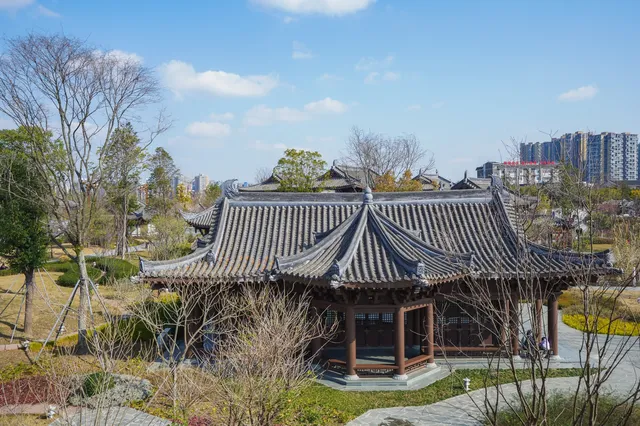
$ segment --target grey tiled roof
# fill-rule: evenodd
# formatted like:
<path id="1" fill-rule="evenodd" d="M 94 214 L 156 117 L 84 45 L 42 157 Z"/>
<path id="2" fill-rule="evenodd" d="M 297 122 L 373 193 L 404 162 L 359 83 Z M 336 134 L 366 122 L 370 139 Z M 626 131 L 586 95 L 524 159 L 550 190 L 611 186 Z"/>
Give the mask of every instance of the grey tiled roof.
<path id="1" fill-rule="evenodd" d="M 489 188 L 491 184 L 491 178 L 473 178 L 465 177 L 460 181 L 454 184 L 451 189 L 457 190 L 464 189 L 481 189 L 485 190 Z"/>
<path id="2" fill-rule="evenodd" d="M 200 212 L 195 213 L 191 213 L 183 212 L 182 215 L 185 221 L 191 226 L 197 229 L 209 229 L 212 223 L 216 220 L 219 209 L 219 203 L 217 203 L 212 206 Z"/>
<path id="3" fill-rule="evenodd" d="M 204 246 L 186 257 L 166 262 L 142 261 L 141 274 L 149 280 L 175 278 L 197 280 L 209 279 L 228 280 L 265 280 L 279 277 L 311 283 L 339 283 L 386 288 L 401 285 L 411 285 L 411 281 L 441 282 L 466 274 L 494 277 L 522 273 L 523 269 L 544 275 L 570 275 L 572 268 L 583 268 L 585 261 L 602 270 L 610 267 L 607 253 L 584 257 L 573 254 L 549 250 L 526 241 L 515 221 L 512 195 L 496 185 L 490 190 L 470 190 L 403 193 L 374 193 L 370 202 L 360 193 L 240 193 L 232 197 L 223 197 L 218 202 Z"/>
<path id="4" fill-rule="evenodd" d="M 367 178 L 367 173 L 363 168 L 335 164 L 328 170 L 328 175 L 319 176 L 316 180 L 314 188 L 328 190 L 347 190 L 362 191 L 366 186 Z M 258 184 L 239 188 L 240 192 L 275 192 L 279 190 L 280 182 L 280 178 L 275 172 L 268 179 Z M 368 171 L 368 181 L 373 182 L 378 175 L 372 171 Z"/>

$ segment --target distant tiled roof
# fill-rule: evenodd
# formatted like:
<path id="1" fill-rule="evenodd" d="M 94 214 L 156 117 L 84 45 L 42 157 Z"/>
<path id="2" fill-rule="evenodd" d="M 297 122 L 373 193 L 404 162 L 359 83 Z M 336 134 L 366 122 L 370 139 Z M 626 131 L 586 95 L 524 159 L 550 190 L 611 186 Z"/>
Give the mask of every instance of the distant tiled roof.
<path id="1" fill-rule="evenodd" d="M 455 184 L 451 188 L 452 190 L 471 189 L 479 189 L 486 190 L 490 187 L 491 183 L 491 178 L 470 178 L 465 176 L 464 178 Z"/>
<path id="2" fill-rule="evenodd" d="M 422 185 L 422 191 L 445 190 L 449 190 L 453 184 L 449 179 L 443 177 L 438 174 L 433 174 L 420 171 L 413 179 L 419 181 Z"/>
<path id="3" fill-rule="evenodd" d="M 468 275 L 491 277 L 520 275 L 524 270 L 542 275 L 567 276 L 589 263 L 594 272 L 610 270 L 609 254 L 583 255 L 552 250 L 527 242 L 516 223 L 512 196 L 497 184 L 489 190 L 441 191 L 406 193 L 324 193 L 238 193 L 220 198 L 211 214 L 210 230 L 201 247 L 188 256 L 165 262 L 141 261 L 141 275 L 148 280 L 164 279 L 257 281 L 281 279 L 319 285 L 339 285 L 384 288 L 413 285 L 417 282 L 430 285 Z"/>
<path id="4" fill-rule="evenodd" d="M 344 165 L 340 165 L 334 162 L 333 166 L 328 171 L 328 173 L 318 177 L 314 186 L 317 189 L 323 190 L 348 191 L 361 192 L 367 185 L 367 181 L 371 186 L 378 175 L 372 171 L 366 172 L 361 168 Z M 275 173 L 266 180 L 258 184 L 239 188 L 240 192 L 275 192 L 279 190 L 280 184 L 280 177 Z"/>

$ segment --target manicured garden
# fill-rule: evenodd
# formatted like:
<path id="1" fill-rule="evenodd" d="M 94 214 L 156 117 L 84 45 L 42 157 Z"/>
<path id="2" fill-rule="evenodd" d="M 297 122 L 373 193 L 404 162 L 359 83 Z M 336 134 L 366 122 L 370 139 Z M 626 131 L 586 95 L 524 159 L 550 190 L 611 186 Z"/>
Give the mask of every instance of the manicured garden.
<path id="1" fill-rule="evenodd" d="M 288 405 L 278 420 L 279 425 L 312 425 L 343 424 L 363 414 L 370 409 L 400 406 L 418 406 L 432 404 L 464 393 L 462 381 L 465 377 L 471 378 L 471 389 L 475 390 L 495 384 L 499 379 L 500 383 L 511 383 L 511 373 L 505 370 L 497 374 L 478 369 L 476 370 L 456 370 L 448 377 L 420 390 L 404 391 L 350 392 L 336 390 L 317 383 L 312 383 L 298 394 L 292 394 L 288 400 Z M 0 369 L 0 385 L 7 389 L 35 389 L 14 398 L 16 402 L 29 403 L 42 402 L 48 386 L 43 378 L 44 369 L 24 363 L 20 363 Z M 94 374 L 86 368 L 81 368 L 75 372 L 82 379 L 79 383 L 79 389 L 84 389 L 82 394 L 91 397 L 98 389 L 102 392 L 117 388 L 121 376 L 109 377 L 102 373 Z M 143 380 L 147 380 L 156 387 L 161 379 L 160 375 L 148 371 L 146 362 L 134 359 L 124 362 L 119 362 L 118 374 L 134 375 Z M 169 402 L 157 399 L 150 405 L 140 401 L 128 403 L 132 407 L 167 418 L 174 417 Z M 580 374 L 580 369 L 549 370 L 548 378 L 576 376 Z M 56 369 L 55 363 L 64 364 L 68 359 L 62 357 L 49 361 L 54 363 L 44 368 Z M 141 382 L 141 392 L 147 395 L 152 391 L 145 382 Z M 524 380 L 528 378 L 528 370 L 523 370 L 518 373 L 520 378 Z M 199 411 L 200 416 L 207 412 L 207 407 Z M 125 380 L 133 380 L 127 376 Z M 88 364 L 80 363 L 86 367 Z"/>
<path id="2" fill-rule="evenodd" d="M 640 424 L 640 406 L 631 407 L 625 398 L 603 395 L 598 398 L 595 413 L 595 419 L 591 423 L 591 410 L 587 407 L 581 422 L 573 416 L 580 412 L 571 408 L 575 406 L 579 408 L 584 406 L 584 397 L 580 396 L 575 400 L 573 393 L 568 394 L 554 394 L 547 397 L 547 419 L 553 419 L 553 426 L 572 426 L 576 424 L 594 424 L 602 426 L 635 425 Z M 521 426 L 525 417 L 523 408 L 513 405 L 513 409 L 506 409 L 498 413 L 496 424 L 500 426 Z M 495 423 L 485 422 L 489 425 Z"/>
<path id="3" fill-rule="evenodd" d="M 586 317 L 584 311 L 583 294 L 577 289 L 570 289 L 562 294 L 558 300 L 559 307 L 562 311 L 562 319 L 565 324 L 580 331 L 596 330 L 598 333 L 631 336 L 640 336 L 640 305 L 637 300 L 640 293 L 628 290 L 623 291 L 616 299 L 617 292 L 615 290 L 605 291 L 598 289 L 591 290 L 596 293 L 591 297 L 590 303 L 598 308 L 598 316 L 592 314 Z M 592 313 L 597 312 L 592 309 Z"/>
<path id="4" fill-rule="evenodd" d="M 349 392 L 332 389 L 320 384 L 315 383 L 302 391 L 300 395 L 291 397 L 289 406 L 281 418 L 282 424 L 299 425 L 308 425 L 343 424 L 363 414 L 370 409 L 404 406 L 418 406 L 431 404 L 465 393 L 462 381 L 465 377 L 471 379 L 471 391 L 495 384 L 498 379 L 502 383 L 508 383 L 513 381 L 510 372 L 505 370 L 498 375 L 494 374 L 490 376 L 487 370 L 475 369 L 454 371 L 450 376 L 420 390 L 405 391 Z M 578 376 L 582 370 L 577 369 L 557 369 L 549 371 L 548 378 Z M 521 370 L 518 374 L 520 379 L 524 380 L 528 379 L 529 370 Z"/>

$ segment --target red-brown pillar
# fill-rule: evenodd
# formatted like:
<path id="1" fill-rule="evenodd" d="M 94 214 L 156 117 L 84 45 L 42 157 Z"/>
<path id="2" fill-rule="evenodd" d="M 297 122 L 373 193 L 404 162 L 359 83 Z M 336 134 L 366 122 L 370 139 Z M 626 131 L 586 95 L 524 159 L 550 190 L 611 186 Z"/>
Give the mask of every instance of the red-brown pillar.
<path id="1" fill-rule="evenodd" d="M 435 366 L 434 347 L 434 301 L 425 307 L 425 319 L 426 349 L 427 361 L 428 365 Z"/>
<path id="2" fill-rule="evenodd" d="M 520 320 L 519 315 L 519 301 L 517 293 L 513 293 L 509 304 L 510 330 L 510 334 L 511 348 L 513 356 L 519 355 L 519 324 Z"/>
<path id="3" fill-rule="evenodd" d="M 395 329 L 395 363 L 397 367 L 396 374 L 394 375 L 394 379 L 401 380 L 406 380 L 407 378 L 405 371 L 405 323 L 404 319 L 405 309 L 401 307 L 396 309 L 394 321 Z"/>
<path id="4" fill-rule="evenodd" d="M 556 294 L 551 294 L 548 299 L 548 338 L 550 341 L 551 351 L 553 357 L 559 357 L 558 348 L 558 302 Z"/>
<path id="5" fill-rule="evenodd" d="M 345 314 L 345 338 L 346 360 L 346 374 L 345 378 L 349 380 L 354 380 L 358 379 L 355 368 L 356 364 L 356 332 L 355 311 L 353 306 L 347 306 Z"/>
<path id="6" fill-rule="evenodd" d="M 543 325 L 543 301 L 540 299 L 535 299 L 535 323 L 537 328 L 536 333 L 536 340 L 539 344 L 544 334 Z"/>

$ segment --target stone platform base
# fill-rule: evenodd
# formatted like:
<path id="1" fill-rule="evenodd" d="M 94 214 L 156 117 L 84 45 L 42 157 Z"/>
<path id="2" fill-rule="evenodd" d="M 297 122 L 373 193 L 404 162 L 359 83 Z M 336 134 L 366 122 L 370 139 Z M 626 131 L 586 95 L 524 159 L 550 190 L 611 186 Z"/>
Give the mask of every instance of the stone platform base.
<path id="1" fill-rule="evenodd" d="M 424 367 L 409 373 L 406 379 L 399 380 L 392 377 L 361 377 L 356 380 L 346 380 L 343 375 L 329 370 L 323 371 L 318 371 L 319 376 L 317 380 L 320 383 L 335 389 L 349 391 L 366 391 L 413 390 L 420 389 L 446 377 L 450 374 L 449 369 L 438 366 L 428 368 Z"/>

